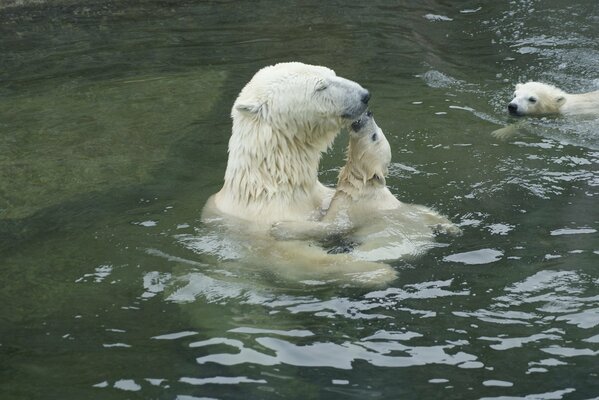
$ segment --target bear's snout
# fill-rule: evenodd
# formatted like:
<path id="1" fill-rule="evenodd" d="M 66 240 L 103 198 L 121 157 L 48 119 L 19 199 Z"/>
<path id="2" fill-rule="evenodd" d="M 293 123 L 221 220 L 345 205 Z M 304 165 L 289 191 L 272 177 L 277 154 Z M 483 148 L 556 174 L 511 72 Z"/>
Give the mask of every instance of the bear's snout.
<path id="1" fill-rule="evenodd" d="M 373 113 L 369 110 L 367 110 L 367 112 L 363 114 L 356 120 L 351 123 L 351 129 L 355 132 L 357 132 L 361 130 L 365 125 L 370 118 L 371 120 Z"/>
<path id="2" fill-rule="evenodd" d="M 351 123 L 351 128 L 354 132 L 358 132 L 362 127 L 364 124 L 363 118 L 361 118 Z"/>
<path id="3" fill-rule="evenodd" d="M 508 110 L 510 114 L 518 114 L 518 105 L 515 103 L 509 103 L 508 106 Z"/>
<path id="4" fill-rule="evenodd" d="M 361 99 L 362 103 L 367 104 L 368 104 L 369 101 L 371 96 L 368 90 L 365 89 L 363 95 L 362 93 Z"/>

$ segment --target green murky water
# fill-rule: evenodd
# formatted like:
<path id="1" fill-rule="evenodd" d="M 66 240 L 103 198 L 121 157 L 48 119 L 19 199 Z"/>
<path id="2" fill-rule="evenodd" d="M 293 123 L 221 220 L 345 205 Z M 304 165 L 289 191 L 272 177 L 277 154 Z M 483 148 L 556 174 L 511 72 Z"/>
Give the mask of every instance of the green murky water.
<path id="1" fill-rule="evenodd" d="M 573 92 L 599 88 L 599 6 L 596 1 L 529 1 L 501 2 L 330 3 L 143 1 L 6 7 L 0 10 L 0 395 L 2 399 L 263 399 L 466 398 L 587 399 L 599 397 L 599 168 L 599 121 L 593 118 L 528 120 L 521 124 L 519 134 L 502 140 L 490 133 L 512 123 L 504 111 L 514 83 L 528 79 L 549 81 Z M 401 200 L 434 206 L 463 227 L 463 237 L 440 239 L 445 244 L 416 259 L 392 262 L 400 277 L 388 287 L 363 288 L 293 282 L 272 274 L 228 268 L 217 261 L 218 254 L 233 250 L 236 243 L 221 243 L 200 223 L 199 214 L 207 197 L 219 189 L 226 164 L 230 108 L 239 90 L 261 66 L 289 59 L 324 65 L 370 89 L 372 110 L 392 145 L 394 161 L 387 183 Z M 343 134 L 321 163 L 321 181 L 333 185 L 344 154 Z"/>

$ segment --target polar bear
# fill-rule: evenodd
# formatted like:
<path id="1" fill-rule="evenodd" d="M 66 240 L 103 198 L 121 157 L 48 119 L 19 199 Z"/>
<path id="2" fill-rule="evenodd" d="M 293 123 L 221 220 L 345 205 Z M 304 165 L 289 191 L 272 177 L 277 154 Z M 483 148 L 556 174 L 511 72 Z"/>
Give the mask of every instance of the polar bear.
<path id="1" fill-rule="evenodd" d="M 266 227 L 278 220 L 306 220 L 314 218 L 321 208 L 325 207 L 335 191 L 319 183 L 317 175 L 321 154 L 329 148 L 342 127 L 347 126 L 365 111 L 370 97 L 369 92 L 357 83 L 338 76 L 329 68 L 292 62 L 268 66 L 259 70 L 241 91 L 232 108 L 231 115 L 233 121 L 232 134 L 229 141 L 228 160 L 222 189 L 208 200 L 203 211 L 203 220 L 221 217 L 233 217 Z"/>
<path id="2" fill-rule="evenodd" d="M 230 267 L 242 265 L 244 270 L 268 270 L 291 280 L 327 281 L 378 284 L 394 280 L 397 272 L 389 265 L 358 260 L 347 254 L 329 254 L 322 248 L 307 241 L 277 241 L 268 232 L 271 224 L 281 220 L 298 221 L 317 220 L 321 215 L 321 210 L 327 208 L 335 191 L 320 184 L 317 175 L 321 153 L 327 150 L 341 129 L 348 126 L 366 111 L 370 96 L 369 92 L 357 83 L 338 76 L 329 68 L 293 62 L 265 67 L 258 71 L 240 92 L 231 111 L 233 126 L 229 144 L 229 155 L 222 189 L 209 198 L 202 212 L 202 220 L 211 231 L 205 238 L 190 237 L 184 239 L 188 247 L 210 256 L 217 256 L 219 262 Z"/>
<path id="3" fill-rule="evenodd" d="M 517 84 L 515 88 L 514 97 L 508 105 L 508 110 L 510 114 L 518 116 L 529 115 L 547 115 L 556 114 L 567 115 L 590 114 L 599 114 L 599 91 L 590 92 L 581 94 L 569 94 L 554 86 L 544 83 L 531 81 L 523 84 Z"/>
<path id="4" fill-rule="evenodd" d="M 375 261 L 396 259 L 406 255 L 416 255 L 431 247 L 435 232 L 440 231 L 453 234 L 460 234 L 461 230 L 448 219 L 428 207 L 400 202 L 387 187 L 385 178 L 391 161 L 391 151 L 390 146 L 383 132 L 376 123 L 369 111 L 351 125 L 346 165 L 340 171 L 336 191 L 329 208 L 321 221 L 285 221 L 274 224 L 270 233 L 279 239 L 304 239 L 315 238 L 330 243 L 329 238 L 344 238 L 341 250 L 351 252 L 354 257 L 364 260 Z M 338 251 L 338 247 L 331 250 Z"/>

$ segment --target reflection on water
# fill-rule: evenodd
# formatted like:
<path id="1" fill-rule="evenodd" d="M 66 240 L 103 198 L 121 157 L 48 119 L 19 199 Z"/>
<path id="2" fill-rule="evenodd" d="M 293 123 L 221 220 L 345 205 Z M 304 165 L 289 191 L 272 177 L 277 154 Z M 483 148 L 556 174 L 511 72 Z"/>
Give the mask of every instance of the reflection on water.
<path id="1" fill-rule="evenodd" d="M 71 0 L 42 6 L 0 8 L 0 266 L 0 398 L 174 398 L 178 399 L 379 398 L 591 399 L 599 394 L 599 247 L 597 201 L 599 182 L 598 124 L 596 118 L 511 119 L 505 111 L 515 83 L 531 79 L 551 82 L 573 93 L 599 88 L 599 47 L 596 41 L 599 3 L 589 0 L 569 5 L 557 0 L 451 4 L 433 0 L 409 4 L 370 3 L 339 6 L 335 3 L 225 2 L 91 2 L 82 6 Z M 434 207 L 457 223 L 465 233 L 418 257 L 395 259 L 388 264 L 398 278 L 380 287 L 355 286 L 310 274 L 293 280 L 246 258 L 251 244 L 214 232 L 198 220 L 206 197 L 218 190 L 225 169 L 230 107 L 237 93 L 255 71 L 266 64 L 294 59 L 328 66 L 366 86 L 372 93 L 372 108 L 394 151 L 388 186 L 400 200 Z M 343 134 L 322 160 L 320 180 L 334 186 L 347 138 Z M 513 123 L 517 134 L 499 139 L 490 133 Z"/>
<path id="2" fill-rule="evenodd" d="M 347 342 L 337 344 L 329 343 L 319 343 L 296 345 L 285 340 L 271 337 L 255 337 L 255 342 L 270 353 L 274 352 L 274 356 L 267 355 L 244 348 L 242 343 L 238 341 L 212 339 L 208 341 L 191 343 L 190 347 L 205 347 L 210 345 L 225 344 L 235 348 L 240 352 L 233 355 L 229 353 L 199 357 L 196 361 L 200 364 L 212 362 L 224 365 L 233 365 L 241 363 L 249 363 L 263 365 L 271 365 L 284 364 L 303 367 L 328 367 L 340 369 L 352 369 L 352 364 L 358 360 L 363 360 L 375 366 L 388 367 L 404 367 L 434 364 L 463 365 L 463 368 L 472 368 L 475 356 L 459 352 L 455 354 L 448 354 L 446 350 L 452 351 L 457 345 L 451 344 L 440 346 L 423 347 L 404 345 L 401 341 L 409 340 L 409 333 L 397 332 L 380 332 L 353 343 Z M 390 352 L 404 353 L 404 356 L 390 356 Z"/>

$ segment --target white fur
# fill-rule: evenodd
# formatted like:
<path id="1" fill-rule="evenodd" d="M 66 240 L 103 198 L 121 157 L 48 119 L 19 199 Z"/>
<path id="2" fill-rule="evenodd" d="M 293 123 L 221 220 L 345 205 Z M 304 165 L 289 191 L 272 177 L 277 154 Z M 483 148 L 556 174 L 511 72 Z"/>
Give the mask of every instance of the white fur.
<path id="1" fill-rule="evenodd" d="M 329 201 L 334 191 L 325 187 L 318 181 L 317 174 L 321 153 L 327 150 L 342 127 L 365 111 L 369 93 L 355 82 L 336 76 L 335 72 L 325 67 L 292 62 L 269 66 L 258 71 L 240 93 L 232 109 L 233 128 L 229 144 L 229 156 L 222 189 L 209 200 L 203 212 L 204 220 L 216 216 L 231 216 L 257 223 L 269 224 L 279 220 L 306 220 L 312 218 Z"/>
<path id="2" fill-rule="evenodd" d="M 294 280 L 328 280 L 372 284 L 387 282 L 396 278 L 396 270 L 385 264 L 357 260 L 348 254 L 329 254 L 321 248 L 306 241 L 278 241 L 267 234 L 271 224 L 279 220 L 302 221 L 320 218 L 321 210 L 327 206 L 335 191 L 322 185 L 317 178 L 318 167 L 322 152 L 327 150 L 342 127 L 347 125 L 365 111 L 369 95 L 367 91 L 355 82 L 336 76 L 335 72 L 327 68 L 299 63 L 284 63 L 260 69 L 241 91 L 231 110 L 233 122 L 232 134 L 229 143 L 229 154 L 223 186 L 219 192 L 209 198 L 203 210 L 202 219 L 211 222 L 217 238 L 223 234 L 223 245 L 228 251 L 229 247 L 240 248 L 240 254 L 230 257 L 224 254 L 225 259 L 234 258 L 232 262 L 274 271 L 278 275 Z"/>
<path id="3" fill-rule="evenodd" d="M 588 114 L 599 114 L 599 91 L 580 94 L 569 94 L 554 86 L 539 82 L 528 82 L 523 84 L 517 84 L 514 93 L 514 97 L 508 106 L 510 113 L 517 115 L 543 115 L 560 114 L 565 115 Z"/>
<path id="4" fill-rule="evenodd" d="M 347 162 L 340 172 L 337 188 L 329 209 L 321 222 L 282 222 L 274 225 L 271 233 L 279 238 L 295 239 L 315 237 L 320 239 L 335 235 L 345 235 L 359 245 L 352 251 L 355 257 L 369 261 L 396 259 L 404 255 L 415 255 L 430 247 L 436 230 L 457 234 L 461 231 L 446 218 L 428 207 L 402 203 L 392 194 L 385 184 L 385 176 L 391 160 L 391 150 L 387 139 L 370 114 L 366 114 L 357 122 L 353 124 L 347 154 Z"/>

